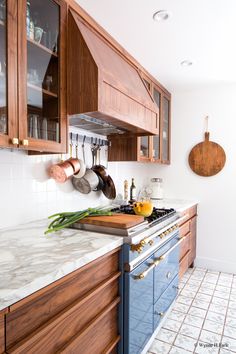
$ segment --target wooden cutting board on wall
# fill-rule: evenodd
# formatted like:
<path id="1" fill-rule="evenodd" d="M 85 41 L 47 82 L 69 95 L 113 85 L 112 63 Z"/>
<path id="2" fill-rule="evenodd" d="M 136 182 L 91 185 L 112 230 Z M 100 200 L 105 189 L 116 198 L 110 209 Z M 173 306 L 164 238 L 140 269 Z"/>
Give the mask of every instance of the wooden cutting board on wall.
<path id="1" fill-rule="evenodd" d="M 89 224 L 93 225 L 109 227 L 113 228 L 126 229 L 137 225 L 143 222 L 145 217 L 137 215 L 121 214 L 113 214 L 115 215 L 107 216 L 101 216 L 87 217 L 81 220 L 80 221 L 81 224 Z"/>
<path id="2" fill-rule="evenodd" d="M 226 155 L 224 149 L 218 144 L 214 142 L 209 140 L 209 132 L 206 132 L 204 141 L 194 146 L 189 155 L 189 164 L 192 171 L 201 176 L 209 177 L 215 175 L 220 172 L 223 168 L 225 164 L 226 160 Z"/>

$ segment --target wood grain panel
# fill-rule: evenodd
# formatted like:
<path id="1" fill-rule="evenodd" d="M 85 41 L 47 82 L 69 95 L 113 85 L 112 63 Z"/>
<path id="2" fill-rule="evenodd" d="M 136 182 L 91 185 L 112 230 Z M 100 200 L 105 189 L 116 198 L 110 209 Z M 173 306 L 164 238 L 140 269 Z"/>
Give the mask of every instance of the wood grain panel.
<path id="1" fill-rule="evenodd" d="M 65 277 L 27 298 L 10 307 L 10 312 L 7 316 L 6 320 L 7 338 L 6 337 L 8 347 L 12 347 L 18 342 L 29 335 L 35 330 L 46 323 L 74 302 L 82 297 L 93 288 L 97 286 L 112 275 L 118 272 L 119 256 L 118 252 L 117 252 L 106 255 Z"/>
<path id="2" fill-rule="evenodd" d="M 4 309 L 0 311 L 0 354 L 4 353 L 5 351 L 5 315 L 8 311 L 8 309 Z"/>
<path id="3" fill-rule="evenodd" d="M 6 37 L 7 73 L 7 86 L 6 90 L 7 100 L 7 105 L 6 110 L 4 106 L 4 114 L 5 112 L 8 124 L 7 134 L 0 134 L 0 146 L 7 147 L 15 147 L 12 143 L 12 138 L 18 138 L 17 96 L 17 2 L 14 0 L 7 0 L 7 12 L 6 16 L 7 22 L 6 33 Z"/>
<path id="4" fill-rule="evenodd" d="M 190 221 L 190 249 L 189 262 L 189 266 L 193 266 L 193 263 L 196 257 L 196 242 L 197 222 L 197 218 L 195 215 Z"/>
<path id="5" fill-rule="evenodd" d="M 182 237 L 188 234 L 190 230 L 190 221 L 189 221 L 185 222 L 185 223 L 181 225 L 180 230 L 180 236 Z"/>
<path id="6" fill-rule="evenodd" d="M 71 38 L 69 44 L 69 57 L 68 88 L 69 114 L 82 114 L 100 119 L 122 129 L 126 130 L 138 135 L 145 134 L 158 134 L 158 111 L 145 86 L 138 72 L 134 66 L 130 65 L 120 53 L 98 33 L 90 28 L 75 12 L 71 11 L 69 15 L 69 31 Z M 75 92 L 79 93 L 78 98 Z"/>
<path id="7" fill-rule="evenodd" d="M 181 260 L 184 256 L 190 249 L 190 234 L 189 232 L 187 236 L 186 234 L 186 237 L 182 242 L 180 245 L 180 263 L 181 261 Z"/>
<path id="8" fill-rule="evenodd" d="M 108 307 L 119 295 L 119 286 L 118 279 L 121 273 L 118 273 L 110 279 L 104 282 L 96 288 L 92 290 L 78 301 L 74 303 L 34 332 L 15 346 L 7 349 L 9 353 L 21 354 L 26 353 L 32 354 L 35 353 L 40 353 L 43 347 L 44 354 L 53 354 L 57 352 L 71 340 L 75 336 L 79 334 L 90 323 Z"/>
<path id="9" fill-rule="evenodd" d="M 136 136 L 131 136 L 127 137 L 121 136 L 109 136 L 108 138 L 109 142 L 108 155 L 108 160 L 111 161 L 137 161 L 138 159 L 138 148 L 137 143 L 138 141 Z"/>
<path id="10" fill-rule="evenodd" d="M 179 278 L 181 279 L 184 274 L 187 270 L 189 266 L 189 257 L 190 251 L 188 251 L 186 255 L 181 259 L 180 263 L 179 274 Z"/>
<path id="11" fill-rule="evenodd" d="M 131 56 L 111 35 L 94 20 L 86 11 L 81 8 L 75 0 L 67 0 L 67 1 L 71 8 L 75 10 L 86 22 L 91 28 L 99 33 L 107 42 L 112 43 L 113 47 L 122 54 L 129 63 L 134 66 L 148 78 L 152 81 L 162 90 L 167 94 L 171 94 L 167 91 L 167 89 L 162 86 L 151 74 L 147 72 L 147 70 L 138 63 L 136 59 Z"/>
<path id="12" fill-rule="evenodd" d="M 128 124 L 135 126 L 136 125 L 141 128 L 154 134 L 159 134 L 159 127 L 158 116 L 157 112 L 152 111 L 132 97 L 113 86 L 103 81 L 104 88 L 103 89 L 104 93 L 103 97 L 102 106 L 98 108 L 107 115 L 116 117 L 120 120 L 124 120 Z"/>
<path id="13" fill-rule="evenodd" d="M 81 354 L 102 353 L 109 345 L 113 343 L 118 336 L 118 315 L 117 306 L 120 300 L 115 300 L 106 310 L 94 319 L 86 329 L 77 336 L 66 346 L 57 353 L 71 353 Z"/>

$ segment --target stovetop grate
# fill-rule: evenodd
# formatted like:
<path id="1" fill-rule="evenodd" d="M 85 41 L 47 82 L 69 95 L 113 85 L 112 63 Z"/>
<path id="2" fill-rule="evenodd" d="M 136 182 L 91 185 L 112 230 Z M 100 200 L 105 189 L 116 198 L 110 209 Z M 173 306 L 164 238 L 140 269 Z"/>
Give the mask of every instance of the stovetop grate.
<path id="1" fill-rule="evenodd" d="M 148 217 L 145 217 L 145 220 L 149 222 L 147 223 L 155 224 L 163 221 L 176 213 L 176 210 L 172 208 L 168 209 L 166 209 L 162 208 L 162 209 L 154 207 L 153 210 L 152 214 Z M 115 208 L 112 209 L 112 212 L 128 214 L 135 215 L 134 209 L 133 209 L 132 205 L 122 205 L 122 206 Z"/>

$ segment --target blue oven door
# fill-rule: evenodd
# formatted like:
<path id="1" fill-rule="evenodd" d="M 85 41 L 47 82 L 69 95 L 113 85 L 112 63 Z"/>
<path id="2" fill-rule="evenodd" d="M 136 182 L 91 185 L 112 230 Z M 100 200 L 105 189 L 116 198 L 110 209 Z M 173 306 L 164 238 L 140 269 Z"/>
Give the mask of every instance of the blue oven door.
<path id="1" fill-rule="evenodd" d="M 140 354 L 145 345 L 153 334 L 153 293 L 154 289 L 153 287 L 154 267 L 152 266 L 153 262 L 153 255 L 152 255 L 135 269 L 130 273 L 125 273 L 125 282 L 124 286 L 125 290 L 124 299 L 124 354 Z"/>
<path id="2" fill-rule="evenodd" d="M 179 238 L 179 232 L 177 232 L 175 236 L 165 245 L 158 250 L 154 255 L 154 260 L 157 264 L 154 271 L 154 329 L 158 326 L 160 321 L 165 314 L 177 295 L 178 284 L 179 262 L 180 244 L 183 240 Z"/>
<path id="3" fill-rule="evenodd" d="M 161 295 L 166 289 L 174 278 L 175 278 L 179 271 L 179 254 L 180 250 L 179 243 L 179 232 L 176 232 L 173 238 L 156 252 L 154 254 L 154 260 L 160 260 L 159 264 L 156 266 L 154 274 L 154 302 L 156 302 Z"/>

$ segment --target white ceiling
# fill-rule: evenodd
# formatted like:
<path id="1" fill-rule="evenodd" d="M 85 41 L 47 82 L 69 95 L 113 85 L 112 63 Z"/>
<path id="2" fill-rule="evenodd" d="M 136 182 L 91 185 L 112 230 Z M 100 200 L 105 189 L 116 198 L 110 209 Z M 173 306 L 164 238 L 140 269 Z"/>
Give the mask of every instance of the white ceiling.
<path id="1" fill-rule="evenodd" d="M 236 0 L 107 0 L 77 0 L 78 3 L 154 76 L 165 86 L 170 90 L 177 89 L 186 89 L 208 85 L 226 83 L 236 83 L 236 77 Z M 152 20 L 153 13 L 162 9 L 168 10 L 171 14 L 171 18 L 164 22 L 156 22 Z M 186 59 L 193 61 L 193 65 L 189 67 L 180 67 L 180 62 Z"/>

